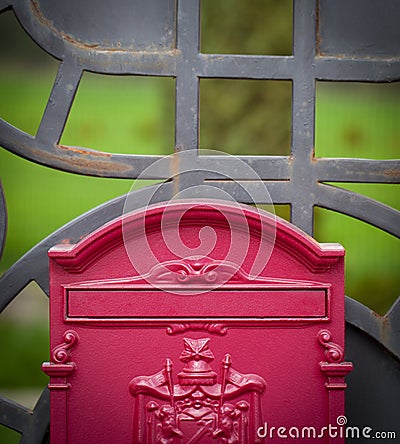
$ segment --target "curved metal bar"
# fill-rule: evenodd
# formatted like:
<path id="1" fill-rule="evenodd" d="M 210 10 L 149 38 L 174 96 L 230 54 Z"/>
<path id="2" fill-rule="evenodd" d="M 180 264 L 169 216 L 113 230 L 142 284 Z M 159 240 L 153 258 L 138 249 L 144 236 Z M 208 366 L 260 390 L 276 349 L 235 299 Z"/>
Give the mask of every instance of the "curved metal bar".
<path id="1" fill-rule="evenodd" d="M 143 179 L 164 180 L 168 179 L 173 175 L 179 173 L 178 163 L 180 159 L 173 160 L 173 156 L 154 156 L 113 154 L 85 148 L 40 143 L 32 136 L 19 130 L 0 118 L 0 144 L 9 151 L 17 155 L 33 162 L 72 173 L 102 177 L 135 179 L 139 177 Z M 221 178 L 212 172 L 217 168 L 230 173 L 229 177 L 236 180 L 247 180 L 248 168 L 241 169 L 238 165 L 237 157 L 248 165 L 257 173 L 261 180 L 290 180 L 291 159 L 286 156 L 198 156 L 195 152 L 192 160 L 187 155 L 183 160 L 197 162 L 193 165 L 207 172 L 208 167 L 211 171 L 204 177 L 211 180 Z M 157 167 L 151 168 L 151 175 L 142 173 L 151 165 L 158 160 Z M 233 169 L 229 172 L 231 166 Z"/>
<path id="2" fill-rule="evenodd" d="M 316 158 L 313 162 L 313 170 L 316 180 L 323 182 L 352 182 L 375 183 L 400 183 L 400 161 L 396 160 L 383 160 L 332 158 Z"/>
<path id="3" fill-rule="evenodd" d="M 1 13 L 5 10 L 12 6 L 12 1 L 10 0 L 0 0 L 0 13 Z"/>
<path id="4" fill-rule="evenodd" d="M 346 297 L 345 304 L 346 310 L 346 322 L 358 328 L 373 338 L 382 345 L 395 356 L 400 360 L 400 296 L 395 302 L 385 316 L 381 316 L 361 303 L 347 296 Z"/>
<path id="5" fill-rule="evenodd" d="M 162 156 L 151 156 L 131 155 L 113 154 L 84 148 L 59 145 L 45 144 L 39 142 L 32 136 L 17 129 L 4 120 L 0 119 L 0 144 L 9 151 L 33 162 L 61 170 L 78 174 L 93 176 L 134 179 L 138 177 L 140 173 L 155 161 L 162 158 Z M 161 177 L 153 177 L 153 179 L 158 179 Z"/>
<path id="6" fill-rule="evenodd" d="M 0 256 L 1 258 L 2 254 L 4 248 L 7 230 L 7 210 L 5 198 L 3 188 L 0 180 Z"/>
<path id="7" fill-rule="evenodd" d="M 315 201 L 316 206 L 332 210 L 359 219 L 385 231 L 395 236 L 400 237 L 400 212 L 386 205 L 365 196 L 340 188 L 325 184 L 319 184 L 317 187 L 317 195 Z"/>

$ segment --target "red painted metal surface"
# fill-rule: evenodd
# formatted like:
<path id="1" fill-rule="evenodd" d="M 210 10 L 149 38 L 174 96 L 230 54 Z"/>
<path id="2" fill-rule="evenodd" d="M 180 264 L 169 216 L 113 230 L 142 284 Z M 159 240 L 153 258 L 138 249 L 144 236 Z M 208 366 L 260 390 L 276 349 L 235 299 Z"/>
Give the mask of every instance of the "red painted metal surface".
<path id="1" fill-rule="evenodd" d="M 344 361 L 344 326 L 343 247 L 335 244 L 320 244 L 286 222 L 250 208 L 222 204 L 202 205 L 176 203 L 139 211 L 117 220 L 96 231 L 76 245 L 60 245 L 50 249 L 51 362 L 43 364 L 43 370 L 50 376 L 51 404 L 51 444 L 92 443 L 167 444 L 219 443 L 244 444 L 290 441 L 344 443 L 338 420 L 344 413 L 345 376 L 353 367 Z M 206 225 L 212 229 L 215 242 L 208 255 L 179 257 L 168 248 L 169 231 L 176 231 L 186 246 L 196 248 L 199 242 L 200 230 Z M 263 237 L 275 242 L 271 256 L 257 277 L 250 274 L 259 249 L 263 244 Z M 149 247 L 159 261 L 155 266 L 139 274 L 147 260 L 143 253 Z M 245 231 L 241 224 L 230 224 L 240 213 L 247 226 Z M 235 250 L 241 253 L 242 260 L 235 263 Z M 136 263 L 132 264 L 132 251 L 136 252 Z"/>

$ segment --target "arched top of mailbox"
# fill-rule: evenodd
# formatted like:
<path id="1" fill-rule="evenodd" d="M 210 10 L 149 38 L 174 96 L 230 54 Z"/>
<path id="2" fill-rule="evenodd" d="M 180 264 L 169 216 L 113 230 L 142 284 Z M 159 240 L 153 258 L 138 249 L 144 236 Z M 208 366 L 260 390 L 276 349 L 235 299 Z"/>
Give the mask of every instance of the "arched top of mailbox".
<path id="1" fill-rule="evenodd" d="M 159 204 L 135 211 L 114 220 L 89 235 L 76 244 L 62 244 L 55 246 L 49 250 L 49 256 L 69 271 L 79 272 L 114 248 L 122 245 L 124 241 L 123 229 L 132 238 L 150 234 L 177 225 L 177 213 L 186 215 L 181 219 L 180 224 L 184 225 L 220 227 L 225 224 L 228 216 L 231 230 L 246 233 L 255 238 L 275 238 L 275 247 L 285 251 L 298 261 L 303 263 L 312 271 L 324 271 L 330 268 L 340 257 L 344 256 L 344 249 L 340 244 L 332 243 L 319 243 L 296 227 L 284 220 L 269 213 L 249 206 L 212 201 L 212 204 L 205 202 L 197 204 L 190 202 L 180 201 L 175 203 Z M 243 222 L 247 222 L 247 226 L 243 226 Z"/>

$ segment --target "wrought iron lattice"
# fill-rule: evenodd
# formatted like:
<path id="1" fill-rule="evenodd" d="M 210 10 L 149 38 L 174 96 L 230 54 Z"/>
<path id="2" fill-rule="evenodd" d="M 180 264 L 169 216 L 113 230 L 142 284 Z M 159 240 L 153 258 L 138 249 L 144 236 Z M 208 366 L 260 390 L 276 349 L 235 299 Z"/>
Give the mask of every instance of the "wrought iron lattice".
<path id="1" fill-rule="evenodd" d="M 292 107 L 292 143 L 290 156 L 239 156 L 240 160 L 253 168 L 262 180 L 267 181 L 273 204 L 291 204 L 291 222 L 312 236 L 314 207 L 323 207 L 358 219 L 400 237 L 400 214 L 395 209 L 362 195 L 330 185 L 326 182 L 400 183 L 400 163 L 395 160 L 320 158 L 314 156 L 315 110 L 316 81 L 392 82 L 400 80 L 400 51 L 393 38 L 400 37 L 396 20 L 391 24 L 379 24 L 390 30 L 385 37 L 374 41 L 366 54 L 352 52 L 352 40 L 357 39 L 349 24 L 343 20 L 339 34 L 333 24 L 358 13 L 360 9 L 377 7 L 377 2 L 369 0 L 367 6 L 359 0 L 330 2 L 326 0 L 294 0 L 293 56 L 204 54 L 200 52 L 200 0 L 135 0 L 119 0 L 113 3 L 113 15 L 103 3 L 93 8 L 93 2 L 53 2 L 49 0 L 0 0 L 0 12 L 12 9 L 26 32 L 46 51 L 60 61 L 59 69 L 36 135 L 32 136 L 0 119 L 0 144 L 7 150 L 32 162 L 78 174 L 102 177 L 136 179 L 160 156 L 112 154 L 94 150 L 59 145 L 83 72 L 88 71 L 104 74 L 159 76 L 176 78 L 175 152 L 190 151 L 194 154 L 186 159 L 203 172 L 213 171 L 219 163 L 229 170 L 232 180 L 247 180 L 246 169 L 238 167 L 229 157 L 198 156 L 199 136 L 199 85 L 202 78 L 289 80 L 293 84 Z M 365 353 L 375 353 L 375 362 L 364 375 L 369 381 L 375 371 L 388 381 L 382 392 L 394 399 L 399 396 L 400 304 L 398 299 L 385 317 L 379 317 L 364 306 L 347 298 L 347 316 L 350 359 L 357 364 Z M 48 293 L 47 250 L 63 238 L 69 238 L 72 242 L 122 213 L 123 196 L 71 222 L 40 243 L 13 265 L 1 279 L 0 310 L 4 309 L 29 282 L 34 280 Z M 39 443 L 45 439 L 48 422 L 48 397 L 46 389 L 33 412 L 4 398 L 0 398 L 1 423 L 21 433 L 23 443 Z M 213 185 L 234 194 L 233 185 L 212 173 L 184 180 L 178 175 L 182 166 L 167 157 L 147 179 L 167 180 L 173 173 L 179 189 L 190 186 L 195 181 L 213 180 Z M 348 405 L 349 415 L 371 417 L 367 406 L 357 401 L 357 397 L 364 389 L 362 379 L 356 375 L 350 384 Z M 0 198 L 0 245 L 3 245 L 6 231 L 6 205 L 2 192 Z M 400 15 L 400 6 L 391 0 L 380 5 L 387 11 L 382 19 Z M 137 191 L 137 207 L 153 191 L 151 187 Z M 178 188 L 168 182 L 160 199 L 170 196 Z M 370 424 L 379 424 L 379 418 L 394 414 L 382 409 Z M 387 363 L 387 369 L 373 367 L 384 355 Z M 143 14 L 151 14 L 147 27 L 140 24 Z M 237 200 L 247 204 L 246 195 L 234 195 Z M 118 30 L 113 24 L 113 20 L 121 20 Z M 67 7 L 76 14 L 65 14 Z M 261 184 L 254 182 L 254 190 Z"/>

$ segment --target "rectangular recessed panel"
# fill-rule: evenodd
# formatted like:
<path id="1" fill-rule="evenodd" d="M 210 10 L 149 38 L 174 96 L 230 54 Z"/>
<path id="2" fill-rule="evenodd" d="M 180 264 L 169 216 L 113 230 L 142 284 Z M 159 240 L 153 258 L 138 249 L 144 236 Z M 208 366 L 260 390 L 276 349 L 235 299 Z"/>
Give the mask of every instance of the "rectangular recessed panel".
<path id="1" fill-rule="evenodd" d="M 211 319 L 234 318 L 246 319 L 283 318 L 322 318 L 327 316 L 327 295 L 325 289 L 286 290 L 273 290 L 215 291 L 192 295 L 179 294 L 171 292 L 149 290 L 69 290 L 67 294 L 67 318 L 103 319 L 136 318 L 140 319 L 203 318 Z"/>

